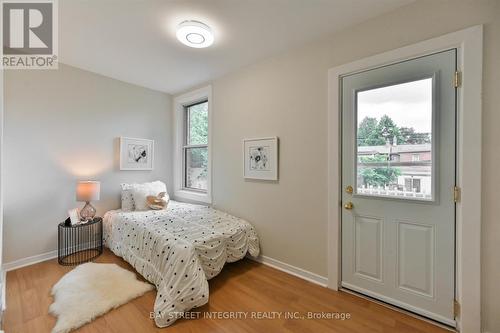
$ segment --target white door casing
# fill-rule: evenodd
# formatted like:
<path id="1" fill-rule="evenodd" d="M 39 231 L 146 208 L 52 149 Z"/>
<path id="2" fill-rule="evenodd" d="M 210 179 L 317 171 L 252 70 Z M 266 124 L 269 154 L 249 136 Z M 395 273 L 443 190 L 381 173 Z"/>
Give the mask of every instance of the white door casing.
<path id="1" fill-rule="evenodd" d="M 454 76 L 456 69 L 456 49 L 442 52 L 342 77 L 342 187 L 351 186 L 353 193 L 342 192 L 342 204 L 353 203 L 353 208 L 345 208 L 342 212 L 342 286 L 379 299 L 455 327 L 453 308 L 455 284 L 455 206 L 453 194 L 455 183 L 455 97 Z M 385 137 L 357 130 L 362 121 L 385 118 L 399 127 L 415 128 L 417 133 L 408 141 L 398 143 L 397 132 L 387 128 Z M 424 174 L 431 178 L 430 187 L 418 188 L 406 188 L 409 184 L 397 184 L 397 173 L 405 175 Z M 415 162 L 412 158 L 415 152 L 420 152 L 424 157 Z M 378 182 L 382 179 L 385 183 L 381 187 Z"/>
<path id="2" fill-rule="evenodd" d="M 460 305 L 460 314 L 457 319 L 457 329 L 461 332 L 481 332 L 481 258 L 480 254 L 481 212 L 481 148 L 481 137 L 482 105 L 481 101 L 482 83 L 483 26 L 479 25 L 373 56 L 335 67 L 329 70 L 328 101 L 328 231 L 328 287 L 335 290 L 340 288 L 341 261 L 340 238 L 340 197 L 341 193 L 340 180 L 340 96 L 339 83 L 342 76 L 457 47 L 457 58 L 458 68 L 462 73 L 463 82 L 457 92 L 457 184 L 461 189 L 461 197 L 456 206 L 456 297 Z"/>

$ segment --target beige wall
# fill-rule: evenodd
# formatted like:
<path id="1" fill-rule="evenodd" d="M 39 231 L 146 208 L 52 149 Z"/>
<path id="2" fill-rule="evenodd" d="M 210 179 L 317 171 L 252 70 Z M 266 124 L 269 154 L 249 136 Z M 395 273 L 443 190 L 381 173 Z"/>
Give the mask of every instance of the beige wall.
<path id="1" fill-rule="evenodd" d="M 315 42 L 298 49 L 243 69 L 213 81 L 213 196 L 215 205 L 254 223 L 261 237 L 262 250 L 264 255 L 321 275 L 327 276 L 327 70 L 332 67 L 375 54 L 479 24 L 485 23 L 484 75 L 483 200 L 483 321 L 486 332 L 500 332 L 500 286 L 500 266 L 498 260 L 500 249 L 500 226 L 497 209 L 500 195 L 497 189 L 500 184 L 498 168 L 500 161 L 497 136 L 500 119 L 498 108 L 500 104 L 500 9 L 497 1 L 457 1 L 433 0 L 420 1 L 337 34 L 329 39 Z M 242 139 L 274 135 L 280 136 L 280 179 L 278 183 L 264 183 L 242 179 Z"/>
<path id="2" fill-rule="evenodd" d="M 500 332 L 500 286 L 500 266 L 497 259 L 500 252 L 500 224 L 497 217 L 500 153 L 497 141 L 497 133 L 500 122 L 500 82 L 500 6 L 497 1 L 422 0 L 322 40 L 240 70 L 213 82 L 213 196 L 215 206 L 247 219 L 255 224 L 261 236 L 264 255 L 324 276 L 327 272 L 327 186 L 327 70 L 331 67 L 481 23 L 485 23 L 483 137 L 483 281 L 483 322 L 485 331 Z M 57 71 L 7 71 L 5 91 L 6 106 L 5 115 L 4 174 L 21 174 L 21 177 L 5 179 L 5 199 L 4 258 L 6 262 L 56 249 L 56 224 L 66 217 L 66 209 L 80 205 L 74 201 L 74 186 L 77 179 L 97 178 L 102 181 L 102 201 L 98 203 L 99 213 L 118 206 L 118 184 L 123 181 L 138 181 L 163 178 L 170 184 L 171 150 L 170 141 L 171 101 L 167 95 L 119 82 L 66 66 Z M 280 137 L 280 180 L 277 184 L 242 180 L 242 138 L 276 135 Z M 116 137 L 122 135 L 156 139 L 155 172 L 120 172 L 116 170 Z"/>
<path id="3" fill-rule="evenodd" d="M 4 70 L 0 69 L 0 266 L 3 262 L 2 258 L 3 256 L 3 240 L 1 235 L 3 235 L 3 178 L 3 166 L 2 168 L 3 160 L 3 127 L 4 129 L 3 123 L 4 109 L 3 111 L 4 105 L 4 96 L 3 92 L 4 80 Z M 0 300 L 1 308 L 2 310 L 4 307 L 3 300 L 4 299 Z M 3 275 L 0 278 L 0 285 L 1 287 L 5 281 L 2 281 Z"/>
<path id="4" fill-rule="evenodd" d="M 159 179 L 171 184 L 171 99 L 169 95 L 121 82 L 61 64 L 59 70 L 29 70 L 5 71 L 5 103 L 4 156 L 4 216 L 4 263 L 52 251 L 57 249 L 57 224 L 67 218 L 67 209 L 83 206 L 75 201 L 75 187 L 77 180 L 94 179 L 101 181 L 101 200 L 95 204 L 101 216 L 107 209 L 119 208 L 119 183 L 124 182 L 138 182 Z M 155 171 L 118 171 L 118 139 L 121 136 L 155 139 Z"/>

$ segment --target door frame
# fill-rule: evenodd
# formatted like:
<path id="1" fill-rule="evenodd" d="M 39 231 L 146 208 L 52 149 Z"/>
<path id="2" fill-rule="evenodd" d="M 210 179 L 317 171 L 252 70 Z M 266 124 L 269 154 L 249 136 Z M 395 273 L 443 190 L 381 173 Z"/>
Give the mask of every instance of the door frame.
<path id="1" fill-rule="evenodd" d="M 481 148 L 482 126 L 482 72 L 483 26 L 479 25 L 462 30 L 342 65 L 328 70 L 328 234 L 328 288 L 339 291 L 341 279 L 341 123 L 341 89 L 340 80 L 344 76 L 434 53 L 453 48 L 457 48 L 457 66 L 464 80 L 457 92 L 457 184 L 461 189 L 461 197 L 456 206 L 456 287 L 455 296 L 459 303 L 461 310 L 457 320 L 457 329 L 461 332 L 481 332 Z"/>

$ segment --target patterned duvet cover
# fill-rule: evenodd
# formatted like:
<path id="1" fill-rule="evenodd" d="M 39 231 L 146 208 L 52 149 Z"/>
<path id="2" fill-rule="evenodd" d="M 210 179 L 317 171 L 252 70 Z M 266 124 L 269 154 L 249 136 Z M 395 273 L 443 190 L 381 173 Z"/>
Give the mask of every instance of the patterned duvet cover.
<path id="1" fill-rule="evenodd" d="M 241 259 L 248 253 L 255 258 L 259 253 L 259 240 L 255 230 L 251 224 L 241 219 L 206 206 L 170 201 L 166 210 L 154 211 L 136 211 L 128 212 L 117 210 L 107 212 L 104 217 L 104 237 L 105 245 L 132 265 L 142 276 L 156 286 L 157 292 L 154 308 L 155 324 L 160 327 L 168 326 L 182 316 L 184 312 L 207 303 L 209 297 L 208 280 L 219 273 L 226 262 L 233 262 Z"/>

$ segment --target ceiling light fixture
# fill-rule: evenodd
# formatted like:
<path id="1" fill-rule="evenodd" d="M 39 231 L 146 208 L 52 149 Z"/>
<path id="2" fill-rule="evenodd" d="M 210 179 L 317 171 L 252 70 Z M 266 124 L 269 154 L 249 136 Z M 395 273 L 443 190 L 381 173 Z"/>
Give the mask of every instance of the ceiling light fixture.
<path id="1" fill-rule="evenodd" d="M 204 48 L 209 46 L 213 44 L 214 40 L 214 36 L 210 27 L 203 23 L 198 21 L 188 20 L 190 21 L 185 21 L 179 24 L 176 35 L 178 40 L 185 45 L 195 48 Z"/>

